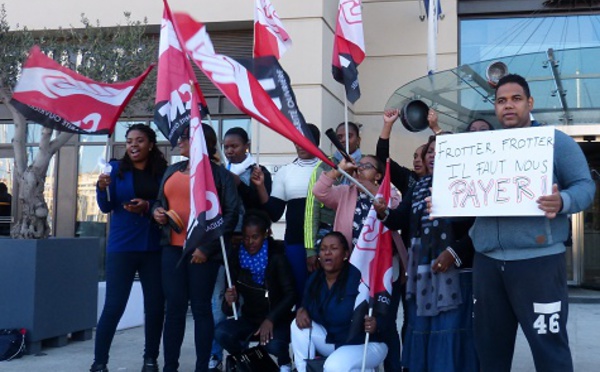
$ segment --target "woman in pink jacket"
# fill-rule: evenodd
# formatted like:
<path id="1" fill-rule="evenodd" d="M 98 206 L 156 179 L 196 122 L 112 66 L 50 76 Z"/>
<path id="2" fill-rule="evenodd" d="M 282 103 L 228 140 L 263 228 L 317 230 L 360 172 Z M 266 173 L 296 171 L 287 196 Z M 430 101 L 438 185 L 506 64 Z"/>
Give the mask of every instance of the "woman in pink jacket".
<path id="1" fill-rule="evenodd" d="M 321 174 L 312 191 L 316 198 L 326 206 L 336 211 L 333 230 L 341 232 L 351 243 L 351 249 L 355 246 L 364 223 L 372 204 L 371 198 L 354 184 L 348 185 L 334 185 L 335 180 L 342 175 L 336 168 Z M 378 192 L 380 182 L 383 178 L 385 170 L 383 162 L 373 155 L 366 155 L 356 164 L 342 160 L 339 165 L 346 172 L 356 178 L 356 180 L 374 195 Z M 392 194 L 392 205 L 398 205 L 401 197 L 396 193 Z M 399 242 L 399 236 L 395 234 L 398 239 L 393 239 Z"/>

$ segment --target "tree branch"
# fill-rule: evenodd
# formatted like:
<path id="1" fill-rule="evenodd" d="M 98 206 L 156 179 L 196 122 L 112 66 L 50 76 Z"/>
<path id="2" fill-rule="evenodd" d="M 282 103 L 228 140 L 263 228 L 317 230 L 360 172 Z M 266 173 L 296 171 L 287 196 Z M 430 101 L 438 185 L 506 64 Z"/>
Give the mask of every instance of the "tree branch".
<path id="1" fill-rule="evenodd" d="M 73 137 L 74 133 L 66 132 L 60 132 L 56 137 L 55 139 L 50 142 L 49 151 L 51 154 L 55 154 L 59 149 Z"/>

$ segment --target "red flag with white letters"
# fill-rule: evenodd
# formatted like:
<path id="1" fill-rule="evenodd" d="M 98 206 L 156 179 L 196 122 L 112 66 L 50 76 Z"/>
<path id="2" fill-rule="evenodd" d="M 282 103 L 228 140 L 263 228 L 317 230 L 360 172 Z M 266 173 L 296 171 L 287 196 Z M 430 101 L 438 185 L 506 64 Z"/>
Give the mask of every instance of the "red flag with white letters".
<path id="1" fill-rule="evenodd" d="M 392 259 L 393 255 L 392 233 L 377 217 L 377 213 L 372 205 L 365 221 L 356 245 L 353 250 L 349 262 L 361 271 L 361 281 L 359 285 L 359 293 L 355 301 L 352 325 L 348 339 L 353 339 L 358 333 L 364 333 L 364 316 L 368 313 L 368 309 L 372 306 L 374 314 L 385 314 L 390 306 L 392 289 L 393 269 Z M 391 188 L 389 159 L 386 165 L 386 172 L 378 192 L 375 198 L 382 198 L 390 209 L 391 207 Z"/>
<path id="2" fill-rule="evenodd" d="M 187 235 L 184 248 L 184 257 L 200 246 L 211 242 L 223 235 L 223 221 L 218 193 L 215 184 L 200 115 L 197 94 L 192 94 L 191 105 L 191 118 L 189 127 L 190 141 L 190 217 L 187 229 Z"/>
<path id="3" fill-rule="evenodd" d="M 254 57 L 269 56 L 273 56 L 278 59 L 292 46 L 292 41 L 289 35 L 285 29 L 270 0 L 255 0 L 254 36 Z"/>
<path id="4" fill-rule="evenodd" d="M 332 61 L 332 71 L 334 79 L 344 85 L 348 101 L 355 103 L 360 97 L 360 89 L 358 79 L 358 72 L 357 67 L 365 59 L 365 49 L 362 18 L 362 4 L 361 0 L 340 0 L 338 9 Z"/>
<path id="5" fill-rule="evenodd" d="M 45 55 L 37 45 L 30 50 L 29 56 L 22 69 L 20 78 L 14 89 L 11 104 L 26 118 L 47 127 L 61 131 L 94 135 L 107 134 L 112 134 L 116 122 L 137 89 L 154 66 L 149 66 L 144 73 L 138 77 L 122 83 L 105 83 L 97 82 L 79 74 L 61 65 Z"/>
<path id="6" fill-rule="evenodd" d="M 189 56 L 213 83 L 229 100 L 233 105 L 250 116 L 287 138 L 306 151 L 319 158 L 329 165 L 335 167 L 331 160 L 312 142 L 306 137 L 301 125 L 295 126 L 278 107 L 253 74 L 237 61 L 227 56 L 216 53 L 205 26 L 184 13 L 175 13 L 173 18 L 176 24 L 176 29 Z M 286 77 L 281 74 L 278 79 L 284 81 Z M 288 97 L 292 103 L 292 96 L 288 90 Z"/>
<path id="7" fill-rule="evenodd" d="M 192 95 L 194 89 L 200 103 L 200 113 L 204 118 L 208 113 L 208 106 L 196 80 L 190 61 L 182 49 L 173 25 L 171 13 L 168 3 L 164 0 L 164 11 L 161 24 L 156 95 L 154 114 L 154 121 L 158 128 L 168 139 L 173 147 L 177 145 L 178 139 L 189 123 L 191 117 L 190 110 Z"/>

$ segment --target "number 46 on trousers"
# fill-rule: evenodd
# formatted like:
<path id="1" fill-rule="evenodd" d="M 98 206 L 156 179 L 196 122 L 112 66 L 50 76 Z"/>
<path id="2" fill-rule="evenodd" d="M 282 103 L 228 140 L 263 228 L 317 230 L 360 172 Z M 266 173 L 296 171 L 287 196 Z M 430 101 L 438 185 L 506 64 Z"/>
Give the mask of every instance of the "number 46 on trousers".
<path id="1" fill-rule="evenodd" d="M 561 301 L 550 303 L 534 303 L 534 313 L 540 314 L 536 319 L 533 324 L 533 328 L 536 329 L 538 334 L 547 334 L 549 330 L 550 332 L 555 334 L 560 332 L 560 322 L 559 324 L 561 305 Z M 548 315 L 548 322 L 545 320 Z"/>

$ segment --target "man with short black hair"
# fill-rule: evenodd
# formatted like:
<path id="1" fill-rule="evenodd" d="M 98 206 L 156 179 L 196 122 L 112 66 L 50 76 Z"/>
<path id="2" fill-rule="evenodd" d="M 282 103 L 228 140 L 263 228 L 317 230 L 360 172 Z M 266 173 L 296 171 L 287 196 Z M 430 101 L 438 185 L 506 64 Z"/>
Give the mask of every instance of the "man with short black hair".
<path id="1" fill-rule="evenodd" d="M 537 371 L 574 371 L 566 328 L 568 313 L 568 292 L 566 278 L 565 241 L 569 234 L 569 223 L 567 215 L 585 210 L 591 203 L 595 192 L 595 184 L 591 179 L 587 162 L 578 144 L 566 134 L 555 130 L 553 185 L 551 194 L 541 197 L 536 201 L 546 216 L 532 217 L 478 217 L 470 232 L 476 252 L 474 263 L 474 316 L 475 340 L 482 371 L 510 371 L 513 357 L 517 325 L 521 326 L 531 348 Z M 530 114 L 534 101 L 527 82 L 522 76 L 510 74 L 501 79 L 496 86 L 495 113 L 502 127 L 507 129 L 528 127 L 532 125 Z"/>

